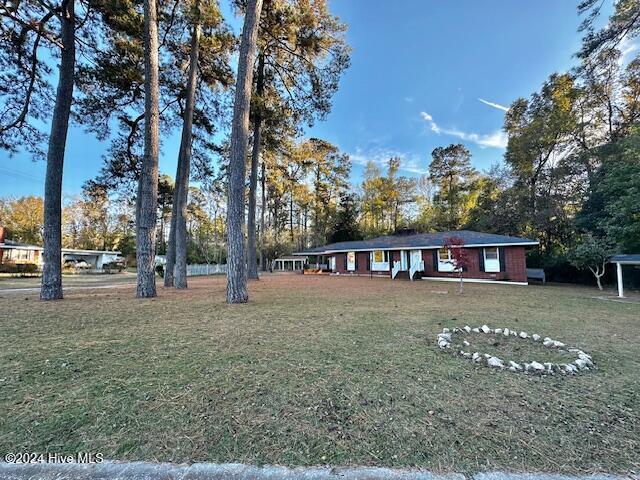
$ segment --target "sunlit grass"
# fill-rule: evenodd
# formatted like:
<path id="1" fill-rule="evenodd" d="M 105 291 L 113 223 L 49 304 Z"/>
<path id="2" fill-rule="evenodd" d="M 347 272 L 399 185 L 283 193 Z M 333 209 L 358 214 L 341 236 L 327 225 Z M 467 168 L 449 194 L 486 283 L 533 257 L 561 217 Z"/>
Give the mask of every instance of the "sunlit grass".
<path id="1" fill-rule="evenodd" d="M 640 306 L 595 300 L 596 291 L 585 287 L 466 285 L 464 295 L 457 294 L 457 285 L 361 278 L 281 276 L 250 283 L 251 299 L 249 305 L 225 305 L 223 278 L 192 280 L 189 292 L 162 291 L 156 300 L 134 300 L 132 288 L 69 292 L 62 302 L 42 303 L 34 295 L 0 293 L 0 453 L 20 451 L 73 453 L 79 450 L 99 452 L 112 459 L 188 462 L 195 461 L 240 462 L 298 465 L 321 464 L 371 464 L 399 467 L 418 466 L 440 471 L 472 471 L 488 469 L 625 472 L 637 468 L 640 455 L 640 354 Z M 591 353 L 599 369 L 577 377 L 535 377 L 482 368 L 439 351 L 434 340 L 443 327 L 486 324 L 492 327 L 507 327 L 551 337 Z"/>

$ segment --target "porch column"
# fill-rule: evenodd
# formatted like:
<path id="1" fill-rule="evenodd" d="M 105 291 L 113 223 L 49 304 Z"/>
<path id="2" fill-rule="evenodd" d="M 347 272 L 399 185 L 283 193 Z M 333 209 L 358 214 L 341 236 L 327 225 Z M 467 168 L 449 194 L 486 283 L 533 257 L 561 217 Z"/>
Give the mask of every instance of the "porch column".
<path id="1" fill-rule="evenodd" d="M 618 295 L 620 298 L 624 298 L 623 283 L 622 267 L 621 263 L 616 263 L 617 277 Z"/>

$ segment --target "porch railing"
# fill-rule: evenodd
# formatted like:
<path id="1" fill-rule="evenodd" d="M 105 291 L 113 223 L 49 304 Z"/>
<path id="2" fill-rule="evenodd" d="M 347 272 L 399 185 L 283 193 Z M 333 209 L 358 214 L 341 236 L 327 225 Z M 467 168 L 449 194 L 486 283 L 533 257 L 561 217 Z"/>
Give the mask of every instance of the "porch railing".
<path id="1" fill-rule="evenodd" d="M 409 277 L 412 282 L 413 282 L 415 273 L 424 271 L 424 261 L 422 260 L 410 266 Z"/>
<path id="2" fill-rule="evenodd" d="M 400 271 L 401 267 L 401 262 L 399 261 L 395 261 L 393 262 L 392 273 L 392 279 L 395 279 L 397 275 Z"/>

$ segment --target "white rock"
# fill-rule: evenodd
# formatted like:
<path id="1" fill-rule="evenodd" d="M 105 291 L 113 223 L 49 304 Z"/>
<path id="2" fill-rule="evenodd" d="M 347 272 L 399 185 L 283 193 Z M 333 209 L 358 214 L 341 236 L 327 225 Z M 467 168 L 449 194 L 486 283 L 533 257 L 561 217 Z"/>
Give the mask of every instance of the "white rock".
<path id="1" fill-rule="evenodd" d="M 540 335 L 536 334 L 534 334 L 533 333 L 532 338 L 535 341 L 539 341 L 541 339 Z"/>
<path id="2" fill-rule="evenodd" d="M 463 343 L 464 346 L 470 346 L 470 343 L 466 340 L 464 340 Z"/>
<path id="3" fill-rule="evenodd" d="M 511 366 L 507 369 L 510 371 L 514 372 L 518 372 L 520 371 L 513 366 Z"/>
<path id="4" fill-rule="evenodd" d="M 450 331 L 450 329 L 448 328 L 443 328 L 442 333 L 449 333 Z"/>
<path id="5" fill-rule="evenodd" d="M 554 373 L 553 364 L 554 363 L 549 362 L 545 362 L 544 365 L 546 369 L 546 373 L 552 374 Z"/>
<path id="6" fill-rule="evenodd" d="M 480 329 L 476 327 L 477 328 L 473 328 L 472 331 L 472 332 L 476 333 L 480 333 Z"/>
<path id="7" fill-rule="evenodd" d="M 528 338 L 528 334 L 526 332 L 522 331 L 521 331 L 519 335 L 519 337 L 524 339 Z"/>
<path id="8" fill-rule="evenodd" d="M 500 358 L 496 357 L 492 357 L 488 358 L 487 363 L 489 367 L 498 368 L 504 368 L 504 364 L 503 362 Z"/>
<path id="9" fill-rule="evenodd" d="M 562 367 L 563 369 L 567 374 L 574 375 L 577 373 L 577 368 L 572 364 L 563 364 Z"/>
<path id="10" fill-rule="evenodd" d="M 470 333 L 472 329 L 467 325 L 462 328 L 468 333 Z"/>
<path id="11" fill-rule="evenodd" d="M 491 332 L 492 330 L 485 324 L 486 325 L 482 325 L 481 329 L 483 333 L 487 334 Z"/>
<path id="12" fill-rule="evenodd" d="M 545 368 L 545 366 L 535 361 L 530 362 L 532 363 L 526 363 L 525 366 L 525 370 L 528 371 L 539 373 L 544 372 Z"/>
<path id="13" fill-rule="evenodd" d="M 514 371 L 522 371 L 523 369 L 523 367 L 519 364 L 518 363 L 513 361 L 509 361 L 510 366 L 510 370 L 512 368 L 516 370 Z"/>
<path id="14" fill-rule="evenodd" d="M 561 348 L 565 346 L 566 345 L 562 342 L 558 341 L 554 341 L 553 343 L 553 347 L 556 348 Z"/>
<path id="15" fill-rule="evenodd" d="M 443 339 L 439 339 L 438 342 L 438 347 L 442 349 L 449 348 L 450 344 L 450 343 Z"/>
<path id="16" fill-rule="evenodd" d="M 495 330 L 495 334 L 499 334 L 498 335 L 503 333 L 503 329 L 501 328 L 496 328 Z"/>
<path id="17" fill-rule="evenodd" d="M 510 332 L 511 336 L 516 336 L 517 338 L 518 334 L 516 331 L 512 330 Z"/>
<path id="18" fill-rule="evenodd" d="M 505 328 L 503 331 L 503 335 L 505 336 L 509 336 L 510 332 L 509 328 Z"/>
<path id="19" fill-rule="evenodd" d="M 575 360 L 574 363 L 580 370 L 588 370 L 587 362 L 584 360 L 580 358 L 579 358 Z"/>
<path id="20" fill-rule="evenodd" d="M 438 336 L 439 339 L 444 339 L 448 341 L 451 341 L 451 333 L 442 333 L 438 334 Z"/>
<path id="21" fill-rule="evenodd" d="M 492 356 L 486 353 L 483 355 L 486 359 L 488 359 Z"/>
<path id="22" fill-rule="evenodd" d="M 474 352 L 472 355 L 472 359 L 475 361 L 482 356 L 480 354 L 479 352 Z"/>
<path id="23" fill-rule="evenodd" d="M 543 341 L 543 345 L 548 348 L 553 348 L 554 344 L 554 341 L 550 339 L 546 339 Z"/>
<path id="24" fill-rule="evenodd" d="M 462 355 L 466 358 L 471 358 L 472 356 L 473 355 L 469 352 L 462 352 Z"/>
<path id="25" fill-rule="evenodd" d="M 582 353 L 578 355 L 578 358 L 585 361 L 588 366 L 590 367 L 594 365 L 592 360 L 591 356 L 587 355 L 587 354 Z"/>

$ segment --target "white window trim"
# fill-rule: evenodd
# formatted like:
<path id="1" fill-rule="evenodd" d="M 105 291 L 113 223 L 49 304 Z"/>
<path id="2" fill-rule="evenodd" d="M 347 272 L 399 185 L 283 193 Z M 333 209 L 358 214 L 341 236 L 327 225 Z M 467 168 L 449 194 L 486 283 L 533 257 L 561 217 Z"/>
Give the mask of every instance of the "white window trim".
<path id="1" fill-rule="evenodd" d="M 389 271 L 389 251 L 378 249 L 370 252 L 370 267 L 371 271 Z M 374 262 L 374 257 L 375 251 L 382 251 L 383 255 L 383 260 L 387 260 L 382 262 Z"/>
<path id="2" fill-rule="evenodd" d="M 452 251 L 448 250 L 448 257 L 445 261 L 441 259 L 441 247 L 437 251 L 438 267 L 438 271 L 443 272 L 454 272 L 455 268 L 452 262 L 452 257 L 451 252 Z"/>
<path id="3" fill-rule="evenodd" d="M 483 247 L 484 265 L 484 271 L 488 273 L 500 273 L 500 249 L 497 247 Z M 495 249 L 497 253 L 497 259 L 487 259 L 486 253 L 488 249 Z"/>
<path id="4" fill-rule="evenodd" d="M 357 253 L 354 251 L 349 251 L 346 253 L 347 261 L 347 271 L 356 271 L 356 265 L 357 261 L 356 257 Z M 354 260 L 353 263 L 349 262 L 349 254 L 353 252 L 353 256 Z"/>

